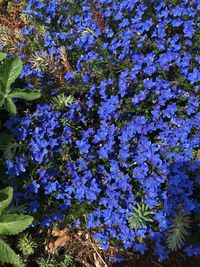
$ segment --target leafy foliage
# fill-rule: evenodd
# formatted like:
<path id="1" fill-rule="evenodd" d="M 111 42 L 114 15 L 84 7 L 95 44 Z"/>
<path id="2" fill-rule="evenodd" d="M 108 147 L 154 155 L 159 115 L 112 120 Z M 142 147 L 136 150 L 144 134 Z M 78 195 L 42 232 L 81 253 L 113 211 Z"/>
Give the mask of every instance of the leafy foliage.
<path id="1" fill-rule="evenodd" d="M 15 115 L 17 112 L 16 106 L 13 100 L 13 99 L 18 98 L 31 101 L 40 97 L 40 93 L 35 91 L 29 90 L 12 89 L 11 86 L 15 81 L 18 77 L 22 71 L 22 62 L 20 58 L 18 57 L 12 57 L 14 58 L 7 59 L 0 67 L 0 108 L 4 105 L 6 109 L 11 115 Z"/>
<path id="2" fill-rule="evenodd" d="M 47 259 L 43 258 L 38 261 L 38 263 L 39 267 L 55 267 L 57 263 L 56 264 L 55 260 L 50 257 L 46 258 Z"/>
<path id="3" fill-rule="evenodd" d="M 42 71 L 43 70 L 44 72 L 44 69 L 48 69 L 51 74 L 55 72 L 56 70 L 57 64 L 56 66 L 54 58 L 52 54 L 50 56 L 46 51 L 43 51 L 39 52 L 35 52 L 33 56 L 31 57 L 30 62 L 32 65 L 32 67 Z"/>
<path id="4" fill-rule="evenodd" d="M 70 254 L 66 254 L 65 253 L 64 258 L 61 262 L 59 266 L 60 267 L 72 267 L 73 265 L 73 258 Z"/>
<path id="5" fill-rule="evenodd" d="M 72 267 L 74 266 L 73 257 L 69 254 L 64 254 L 61 258 L 59 255 L 55 254 L 56 255 L 50 256 L 47 258 L 41 258 L 38 262 L 39 267 L 56 267 L 54 266 L 61 267 Z"/>
<path id="6" fill-rule="evenodd" d="M 20 144 L 18 143 L 14 137 L 7 132 L 6 131 L 2 131 L 1 133 L 0 131 L 0 150 L 3 151 L 3 155 L 6 160 L 8 159 L 12 159 L 14 156 L 21 148 Z"/>
<path id="7" fill-rule="evenodd" d="M 65 82 L 63 74 L 68 71 L 71 71 L 72 68 L 69 62 L 67 52 L 65 47 L 61 46 L 58 50 L 59 54 L 59 58 L 58 58 L 52 53 L 49 55 L 47 51 L 37 51 L 32 55 L 30 60 L 28 61 L 31 63 L 32 67 L 42 72 L 43 73 L 47 72 L 48 75 L 53 75 L 59 83 L 61 87 Z"/>
<path id="8" fill-rule="evenodd" d="M 7 56 L 7 54 L 2 52 L 0 52 L 0 61 L 4 60 Z"/>
<path id="9" fill-rule="evenodd" d="M 198 189 L 199 179 L 195 173 L 198 168 L 199 128 L 199 83 L 200 79 L 199 64 L 199 1 L 138 1 L 127 0 L 105 1 L 81 1 L 80 6 L 74 1 L 47 1 L 27 0 L 22 14 L 28 18 L 21 32 L 24 38 L 18 46 L 20 55 L 24 61 L 23 77 L 36 88 L 39 83 L 46 93 L 45 98 L 46 103 L 40 103 L 34 112 L 31 106 L 23 118 L 12 118 L 6 124 L 19 143 L 23 145 L 24 150 L 10 149 L 17 154 L 10 160 L 5 162 L 4 166 L 12 184 L 15 176 L 16 189 L 21 201 L 28 202 L 28 209 L 35 214 L 42 227 L 48 227 L 56 223 L 65 223 L 65 217 L 69 220 L 70 226 L 79 227 L 87 224 L 88 229 L 96 229 L 95 237 L 106 250 L 112 240 L 143 253 L 148 248 L 141 238 L 149 239 L 155 244 L 154 251 L 162 261 L 170 254 L 164 238 L 169 226 L 168 221 L 180 206 L 187 214 L 194 213 L 192 226 L 197 227 L 195 217 L 198 212 Z M 0 36 L 1 47 L 16 47 L 16 43 L 6 37 L 11 33 L 5 28 Z M 133 202 L 145 197 L 145 205 L 138 204 L 133 211 Z M 76 101 L 69 105 L 66 96 L 74 94 Z M 83 208 L 76 205 L 77 201 L 81 203 L 91 203 Z M 57 95 L 57 100 L 51 98 Z M 8 110 L 12 111 L 8 104 Z M 64 96 L 59 95 L 64 92 Z"/>
<path id="10" fill-rule="evenodd" d="M 181 248 L 184 243 L 185 239 L 188 234 L 188 229 L 191 227 L 190 222 L 191 222 L 189 216 L 180 211 L 179 213 L 174 215 L 174 219 L 172 219 L 172 222 L 167 233 L 167 238 L 166 240 L 168 248 L 173 251 L 176 251 Z"/>
<path id="11" fill-rule="evenodd" d="M 0 215 L 1 215 L 5 208 L 8 207 L 8 206 L 11 202 L 13 194 L 13 189 L 10 187 L 8 187 L 4 189 L 0 192 Z"/>
<path id="12" fill-rule="evenodd" d="M 36 243 L 33 239 L 31 235 L 27 234 L 24 234 L 23 236 L 19 238 L 18 243 L 18 247 L 19 251 L 21 251 L 25 256 L 28 255 L 28 256 L 34 254 L 36 247 L 37 249 L 37 245 Z"/>
<path id="13" fill-rule="evenodd" d="M 10 247 L 9 245 L 5 243 L 1 238 L 0 241 L 0 261 L 4 263 L 9 263 L 17 266 L 21 266 L 20 259 Z"/>
<path id="14" fill-rule="evenodd" d="M 32 222 L 32 217 L 24 215 L 12 214 L 10 215 L 2 215 L 0 218 L 0 235 L 15 235 L 21 232 L 29 226 Z"/>
<path id="15" fill-rule="evenodd" d="M 153 222 L 152 216 L 154 213 L 155 212 L 151 211 L 149 207 L 143 203 L 141 204 L 137 203 L 136 207 L 134 207 L 134 214 L 133 212 L 130 218 L 128 219 L 130 227 L 135 230 L 142 227 L 146 227 L 146 223 L 149 222 Z"/>
<path id="16" fill-rule="evenodd" d="M 19 233 L 26 229 L 31 223 L 32 223 L 33 219 L 32 217 L 27 215 L 9 214 L 4 214 L 3 212 L 8 206 L 11 202 L 13 195 L 13 189 L 10 187 L 8 187 L 3 190 L 0 193 L 0 235 L 14 235 Z M 0 239 L 0 261 L 4 263 L 10 263 L 19 266 L 21 265 L 19 257 L 15 254 L 15 253 L 3 239 Z"/>
<path id="17" fill-rule="evenodd" d="M 0 42 L 1 46 L 7 50 L 7 51 L 12 52 L 17 52 L 18 48 L 16 43 L 22 40 L 22 36 L 20 31 L 18 28 L 14 27 L 10 27 L 10 25 L 6 25 L 0 24 Z M 12 22 L 13 18 L 11 15 L 11 20 Z"/>
<path id="18" fill-rule="evenodd" d="M 65 94 L 61 94 L 55 97 L 53 97 L 52 101 L 53 105 L 58 109 L 61 109 L 62 110 L 67 108 L 70 104 L 74 103 L 75 99 L 74 97 L 69 95 L 70 96 L 65 96 Z"/>
<path id="19" fill-rule="evenodd" d="M 60 60 L 62 65 L 66 71 L 71 71 L 72 69 L 72 68 L 69 62 L 67 52 L 65 47 L 63 45 L 59 50 L 60 56 Z"/>
<path id="20" fill-rule="evenodd" d="M 11 204 L 9 207 L 4 210 L 3 214 L 22 214 L 26 212 L 26 205 L 24 204 L 20 205 L 16 204 Z"/>

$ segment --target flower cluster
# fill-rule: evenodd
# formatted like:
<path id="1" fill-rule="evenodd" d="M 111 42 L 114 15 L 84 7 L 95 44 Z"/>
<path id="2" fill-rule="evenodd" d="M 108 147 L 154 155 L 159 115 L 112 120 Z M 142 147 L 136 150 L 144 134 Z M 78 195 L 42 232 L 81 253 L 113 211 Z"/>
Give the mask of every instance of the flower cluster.
<path id="1" fill-rule="evenodd" d="M 44 1 L 30 0 L 25 12 L 44 24 L 46 32 L 42 35 L 45 50 L 50 55 L 59 56 L 59 48 L 64 44 L 73 57 L 73 70 L 65 73 L 66 83 L 73 88 L 77 87 L 77 100 L 64 112 L 57 111 L 55 107 L 47 104 L 39 105 L 36 111 L 21 119 L 7 122 L 7 126 L 19 140 L 27 145 L 27 159 L 25 168 L 19 157 L 24 155 L 18 155 L 16 161 L 7 163 L 7 173 L 11 178 L 15 175 L 23 177 L 17 189 L 19 198 L 29 200 L 29 210 L 33 212 L 37 211 L 46 216 L 41 222 L 42 226 L 48 226 L 52 223 L 63 220 L 71 205 L 81 202 L 90 206 L 90 212 L 87 218 L 87 228 L 96 230 L 95 238 L 101 243 L 101 247 L 107 249 L 110 241 L 144 253 L 147 248 L 146 239 L 152 240 L 155 246 L 154 251 L 162 261 L 169 253 L 165 240 L 165 235 L 169 228 L 171 217 L 180 210 L 193 218 L 200 215 L 200 209 L 198 188 L 200 182 L 198 174 L 199 169 L 200 119 L 199 106 L 200 58 L 198 54 L 198 41 L 200 30 L 198 16 L 200 6 L 198 1 L 159 1 L 113 0 L 83 1 L 70 13 L 72 1 Z M 128 221 L 138 203 L 144 203 L 154 212 L 153 221 L 148 221 L 145 227 L 131 228 Z M 199 252 L 199 248 L 195 243 L 184 249 L 189 256 Z M 23 31 L 26 37 L 34 34 L 34 29 L 27 28 Z M 24 71 L 25 76 L 30 77 L 31 64 Z M 31 75 L 38 75 L 38 71 L 34 73 L 32 68 Z M 85 88 L 80 93 L 79 88 Z"/>

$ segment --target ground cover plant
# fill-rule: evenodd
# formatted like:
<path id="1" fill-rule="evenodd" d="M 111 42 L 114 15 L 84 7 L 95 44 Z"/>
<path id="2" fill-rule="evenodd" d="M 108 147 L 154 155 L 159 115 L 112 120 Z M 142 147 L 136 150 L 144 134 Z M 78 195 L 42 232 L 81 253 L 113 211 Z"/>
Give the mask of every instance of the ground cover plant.
<path id="1" fill-rule="evenodd" d="M 0 243 L 0 261 L 4 263 L 10 263 L 15 265 L 16 266 L 20 266 L 20 259 L 15 253 L 9 246 L 2 237 L 6 235 L 14 235 L 18 234 L 27 228 L 32 222 L 34 218 L 28 215 L 24 215 L 14 214 L 11 210 L 7 209 L 12 199 L 13 195 L 13 189 L 10 187 L 8 187 L 6 188 L 0 192 L 0 232 L 1 236 Z"/>
<path id="2" fill-rule="evenodd" d="M 125 252 L 137 252 L 144 254 L 151 250 L 160 262 L 166 260 L 175 251 L 181 251 L 188 256 L 200 255 L 199 225 L 200 217 L 199 191 L 200 177 L 200 114 L 199 110 L 200 72 L 200 22 L 199 18 L 200 4 L 198 0 L 185 1 L 133 0 L 87 0 L 83 1 L 57 0 L 26 0 L 11 4 L 7 0 L 7 7 L 11 12 L 5 11 L 0 19 L 1 66 L 0 70 L 1 142 L 0 140 L 2 182 L 3 186 L 9 185 L 14 188 L 14 201 L 27 207 L 27 212 L 35 217 L 32 227 L 43 229 L 57 228 L 67 230 L 67 234 L 58 236 L 65 243 L 73 238 L 69 230 L 73 232 L 78 244 L 80 231 L 84 241 L 88 235 L 92 244 L 109 253 L 102 258 L 95 249 L 96 254 L 103 267 L 111 261 L 121 261 Z M 23 68 L 19 67 L 10 87 L 14 110 L 3 104 L 5 97 L 5 66 L 17 60 L 23 63 Z M 73 265 L 73 256 L 70 254 L 57 263 L 50 257 L 37 260 L 39 266 L 61 266 L 65 260 Z M 19 245 L 23 255 L 34 255 L 34 246 L 27 246 L 30 253 L 26 253 Z M 15 98 L 16 93 L 26 100 L 34 100 L 29 102 Z M 15 17 L 13 25 L 9 25 L 9 16 Z M 24 237 L 21 243 L 26 244 L 31 239 Z M 9 33 L 14 26 L 15 35 Z M 28 264 L 27 256 L 23 264 Z"/>

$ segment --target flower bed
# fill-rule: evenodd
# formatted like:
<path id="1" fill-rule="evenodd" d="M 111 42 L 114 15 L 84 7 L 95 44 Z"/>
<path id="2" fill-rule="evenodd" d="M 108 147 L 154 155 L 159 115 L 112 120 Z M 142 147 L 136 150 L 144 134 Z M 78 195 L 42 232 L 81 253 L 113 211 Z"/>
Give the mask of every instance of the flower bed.
<path id="1" fill-rule="evenodd" d="M 42 97 L 35 111 L 32 107 L 25 116 L 11 117 L 5 124 L 22 147 L 13 159 L 8 159 L 5 164 L 10 184 L 14 186 L 16 191 L 15 200 L 28 204 L 28 211 L 36 216 L 35 224 L 39 224 L 43 227 L 49 227 L 58 222 L 69 224 L 75 227 L 79 225 L 95 230 L 94 238 L 100 242 L 101 248 L 107 249 L 111 245 L 144 253 L 151 245 L 160 261 L 166 259 L 171 251 L 182 249 L 188 256 L 200 254 L 199 242 L 195 240 L 199 231 L 198 219 L 200 215 L 199 194 L 200 123 L 199 102 L 200 63 L 199 50 L 200 25 L 198 14 L 200 7 L 199 1 L 145 1 L 127 0 L 69 1 L 29 1 L 23 12 L 29 16 L 29 26 L 22 29 L 23 38 L 19 45 L 20 53 L 25 65 L 21 77 L 25 79 L 31 88 L 40 85 Z"/>

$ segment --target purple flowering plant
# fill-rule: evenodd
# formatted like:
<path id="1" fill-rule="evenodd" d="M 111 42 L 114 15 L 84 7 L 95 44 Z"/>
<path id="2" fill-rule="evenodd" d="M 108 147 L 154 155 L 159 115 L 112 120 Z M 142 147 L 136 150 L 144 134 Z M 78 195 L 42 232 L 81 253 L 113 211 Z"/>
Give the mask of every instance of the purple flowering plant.
<path id="1" fill-rule="evenodd" d="M 199 254 L 199 244 L 196 240 L 199 230 L 198 219 L 200 215 L 199 190 L 200 152 L 200 122 L 199 101 L 200 63 L 198 50 L 200 31 L 198 15 L 200 5 L 198 1 L 150 1 L 124 0 L 70 1 L 47 1 L 29 0 L 23 12 L 32 19 L 32 25 L 21 30 L 24 37 L 21 47 L 30 52 L 30 60 L 24 57 L 24 68 L 22 77 L 28 81 L 40 83 L 44 88 L 43 99 L 34 110 L 28 111 L 25 116 L 11 117 L 4 125 L 25 149 L 19 151 L 13 159 L 8 159 L 4 164 L 9 183 L 15 187 L 17 201 L 28 203 L 28 211 L 36 216 L 37 222 L 43 227 L 48 227 L 56 223 L 76 225 L 76 221 L 90 229 L 95 230 L 94 238 L 100 243 L 101 248 L 107 249 L 110 244 L 143 253 L 148 249 L 148 239 L 153 243 L 155 253 L 161 261 L 168 257 L 170 250 L 182 249 L 189 256 Z M 61 92 L 67 97 L 73 94 L 73 100 L 61 108 L 53 99 L 54 95 L 59 96 Z M 36 45 L 29 46 L 30 40 L 36 36 Z"/>

